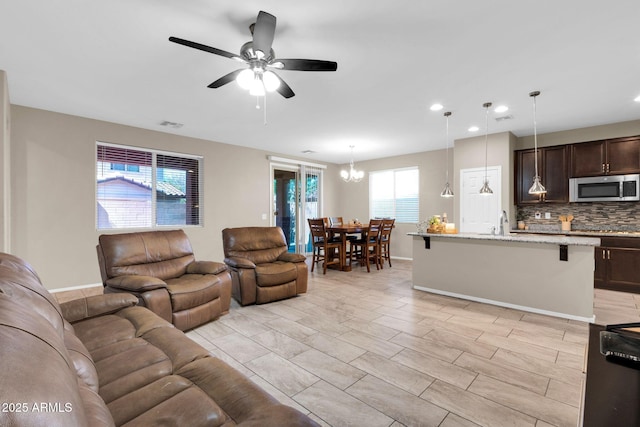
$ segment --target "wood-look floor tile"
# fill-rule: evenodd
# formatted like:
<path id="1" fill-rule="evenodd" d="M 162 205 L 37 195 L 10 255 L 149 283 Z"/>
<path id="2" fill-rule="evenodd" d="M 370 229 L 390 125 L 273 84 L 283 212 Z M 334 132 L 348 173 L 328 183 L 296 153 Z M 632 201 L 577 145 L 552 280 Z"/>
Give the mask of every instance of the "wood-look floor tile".
<path id="1" fill-rule="evenodd" d="M 455 360 L 455 365 L 462 367 L 470 371 L 482 374 L 522 388 L 536 393 L 540 395 L 544 395 L 549 384 L 549 378 L 536 374 L 508 365 L 502 364 L 494 360 L 490 360 L 466 353 Z"/>
<path id="2" fill-rule="evenodd" d="M 453 413 L 450 412 L 440 426 L 441 427 L 478 427 L 479 425 L 461 417 Z"/>
<path id="3" fill-rule="evenodd" d="M 336 337 L 339 339 L 361 348 L 380 355 L 384 357 L 389 358 L 401 351 L 403 347 L 387 341 L 372 337 L 372 336 L 356 331 L 351 331 Z"/>
<path id="4" fill-rule="evenodd" d="M 391 360 L 397 362 L 435 378 L 439 379 L 462 389 L 466 389 L 472 382 L 475 378 L 477 374 L 468 370 L 413 350 L 405 349 L 392 358 Z"/>
<path id="5" fill-rule="evenodd" d="M 241 363 L 245 363 L 269 353 L 269 350 L 246 337 L 238 333 L 227 335 L 214 339 L 212 342 L 219 348 Z"/>
<path id="6" fill-rule="evenodd" d="M 250 379 L 256 384 L 266 391 L 272 396 L 278 400 L 282 404 L 290 406 L 296 409 L 305 414 L 309 415 L 310 411 L 306 408 L 285 394 L 277 388 L 264 379 L 258 375 L 253 375 Z"/>
<path id="7" fill-rule="evenodd" d="M 565 383 L 557 380 L 551 379 L 549 385 L 546 395 L 546 397 L 568 404 L 577 408 L 580 406 L 582 394 L 580 388 L 572 384 Z"/>
<path id="8" fill-rule="evenodd" d="M 514 352 L 500 348 L 492 358 L 495 363 L 507 366 L 512 366 L 529 372 L 539 374 L 545 377 L 568 383 L 576 387 L 580 385 L 584 378 L 584 375 L 581 369 L 570 368 L 557 363 L 543 360 L 526 354 Z"/>
<path id="9" fill-rule="evenodd" d="M 374 376 L 417 396 L 421 394 L 435 379 L 432 377 L 416 370 L 408 367 L 400 363 L 369 352 L 353 360 L 350 364 Z"/>
<path id="10" fill-rule="evenodd" d="M 236 311 L 223 316 L 216 321 L 219 322 L 223 325 L 228 327 L 246 336 L 249 336 L 268 331 L 270 329 L 266 326 L 264 326 L 263 322 L 258 322 Z"/>
<path id="11" fill-rule="evenodd" d="M 469 329 L 482 331 L 484 333 L 489 333 L 493 335 L 500 336 L 507 336 L 512 332 L 512 328 L 503 326 L 496 323 L 495 321 L 491 322 L 483 322 L 464 316 L 455 315 L 447 319 L 446 323 L 460 325 L 469 328 Z"/>
<path id="12" fill-rule="evenodd" d="M 293 397 L 298 403 L 307 408 L 329 425 L 336 426 L 346 426 L 389 427 L 394 421 L 392 418 L 375 409 L 349 394 L 323 381 L 320 381 L 302 391 Z"/>
<path id="13" fill-rule="evenodd" d="M 468 390 L 476 394 L 501 404 L 520 411 L 530 416 L 561 427 L 576 427 L 579 415 L 577 408 L 537 394 L 492 378 L 480 374 L 477 379 L 472 383 Z"/>
<path id="14" fill-rule="evenodd" d="M 311 349 L 294 357 L 290 361 L 308 371 L 327 382 L 341 389 L 345 389 L 367 374 L 358 368 L 337 359 L 315 349 Z"/>
<path id="15" fill-rule="evenodd" d="M 261 345 L 286 359 L 290 359 L 295 356 L 309 350 L 310 347 L 292 338 L 277 331 L 272 330 L 252 336 L 251 339 Z"/>
<path id="16" fill-rule="evenodd" d="M 281 317 L 294 321 L 301 319 L 308 316 L 308 313 L 293 307 L 277 302 L 275 303 L 267 304 L 263 307 L 267 310 Z"/>
<path id="17" fill-rule="evenodd" d="M 449 412 L 433 404 L 370 375 L 366 376 L 347 389 L 348 393 L 401 423 L 405 426 L 431 426 L 438 427 Z"/>
<path id="18" fill-rule="evenodd" d="M 292 338 L 297 340 L 302 341 L 308 336 L 318 333 L 317 331 L 311 328 L 305 326 L 297 322 L 292 321 L 288 319 L 277 319 L 266 323 L 269 327 L 282 333 Z"/>
<path id="19" fill-rule="evenodd" d="M 327 335 L 333 336 L 337 336 L 347 332 L 351 329 L 334 320 L 323 317 L 307 316 L 297 320 L 297 323 Z"/>
<path id="20" fill-rule="evenodd" d="M 413 336 L 405 333 L 401 333 L 392 339 L 390 341 L 403 347 L 410 349 L 429 355 L 447 362 L 451 363 L 462 354 L 462 350 L 452 348 L 430 339 L 425 339 Z"/>
<path id="21" fill-rule="evenodd" d="M 380 322 L 378 318 L 372 322 L 354 318 L 341 323 L 342 326 L 364 333 L 383 340 L 388 340 L 400 333 L 397 329 L 390 327 L 383 322 Z"/>
<path id="22" fill-rule="evenodd" d="M 320 333 L 306 337 L 303 341 L 304 343 L 333 357 L 344 362 L 348 363 L 367 352 L 362 348 L 336 338 Z"/>
<path id="23" fill-rule="evenodd" d="M 245 364 L 251 370 L 288 396 L 291 397 L 315 383 L 321 379 L 306 370 L 301 368 L 295 364 L 271 352 Z"/>
<path id="24" fill-rule="evenodd" d="M 558 351 L 544 347 L 526 343 L 522 341 L 486 333 L 483 333 L 478 339 L 478 341 L 515 352 L 526 354 L 545 360 L 553 362 L 557 359 Z"/>
<path id="25" fill-rule="evenodd" d="M 535 426 L 535 418 L 476 394 L 454 386 L 442 381 L 436 381 L 420 396 L 424 399 L 438 406 L 456 414 L 479 425 L 488 427 L 501 426 L 528 427 Z"/>
<path id="26" fill-rule="evenodd" d="M 525 332 L 520 330 L 513 330 L 509 337 L 511 339 L 517 340 L 529 344 L 533 344 L 562 352 L 581 356 L 584 355 L 585 349 L 585 345 L 564 341 L 563 339 L 549 338 L 548 336 Z"/>
<path id="27" fill-rule="evenodd" d="M 374 320 L 373 323 L 384 325 L 395 330 L 396 330 L 396 334 L 401 331 L 414 336 L 421 337 L 425 335 L 432 330 L 432 327 L 426 324 L 411 322 L 406 320 L 400 319 L 393 317 L 384 315 Z"/>
<path id="28" fill-rule="evenodd" d="M 422 338 L 439 343 L 448 347 L 452 348 L 473 354 L 489 359 L 494 355 L 498 348 L 492 345 L 486 344 L 440 329 L 434 329 Z"/>

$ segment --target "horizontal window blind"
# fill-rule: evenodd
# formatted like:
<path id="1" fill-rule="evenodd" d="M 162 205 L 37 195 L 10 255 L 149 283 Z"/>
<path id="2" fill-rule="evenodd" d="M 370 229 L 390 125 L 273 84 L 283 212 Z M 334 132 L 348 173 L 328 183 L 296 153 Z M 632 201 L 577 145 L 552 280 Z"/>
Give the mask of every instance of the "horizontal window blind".
<path id="1" fill-rule="evenodd" d="M 369 176 L 370 212 L 370 218 L 395 218 L 397 223 L 414 223 L 418 222 L 419 214 L 419 171 L 417 167 L 409 168 L 370 172 Z"/>
<path id="2" fill-rule="evenodd" d="M 202 213 L 200 183 L 201 158 L 163 152 L 97 143 L 96 168 L 96 187 L 97 229 L 153 228 L 159 226 L 199 225 Z"/>

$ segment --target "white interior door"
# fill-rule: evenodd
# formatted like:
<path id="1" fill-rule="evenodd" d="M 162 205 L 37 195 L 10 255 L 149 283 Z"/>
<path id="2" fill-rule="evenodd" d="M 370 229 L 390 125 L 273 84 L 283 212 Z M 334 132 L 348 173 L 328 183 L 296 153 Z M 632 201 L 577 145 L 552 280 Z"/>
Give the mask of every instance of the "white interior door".
<path id="1" fill-rule="evenodd" d="M 461 188 L 459 192 L 462 196 L 461 198 L 460 213 L 461 218 L 460 227 L 461 232 L 490 234 L 494 226 L 497 231 L 499 224 L 499 218 L 501 203 L 501 166 L 489 166 L 486 171 L 486 175 L 489 181 L 489 186 L 494 193 L 490 195 L 480 195 L 480 189 L 483 185 L 485 177 L 485 168 L 462 169 L 460 172 L 460 178 Z"/>

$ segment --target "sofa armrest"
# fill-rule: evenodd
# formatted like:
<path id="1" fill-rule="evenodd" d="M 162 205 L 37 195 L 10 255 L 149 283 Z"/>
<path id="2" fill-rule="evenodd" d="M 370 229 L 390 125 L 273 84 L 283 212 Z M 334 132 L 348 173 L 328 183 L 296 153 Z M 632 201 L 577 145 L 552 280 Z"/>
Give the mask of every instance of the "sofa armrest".
<path id="1" fill-rule="evenodd" d="M 306 258 L 305 256 L 301 254 L 285 252 L 278 257 L 279 262 L 280 261 L 297 263 L 295 262 L 305 262 Z"/>
<path id="2" fill-rule="evenodd" d="M 228 257 L 223 261 L 229 266 L 235 268 L 242 268 L 255 269 L 256 267 L 255 263 L 254 263 L 248 259 L 239 257 Z"/>
<path id="3" fill-rule="evenodd" d="M 134 292 L 143 292 L 167 287 L 167 283 L 156 277 L 137 275 L 125 275 L 108 279 L 105 283 L 105 285 L 113 289 Z"/>
<path id="4" fill-rule="evenodd" d="M 127 293 L 113 293 L 109 294 L 97 295 L 73 300 L 61 303 L 60 305 L 63 317 L 69 322 L 73 323 L 81 320 L 112 313 L 128 307 L 135 306 L 138 302 L 138 298 L 131 294 Z"/>
<path id="5" fill-rule="evenodd" d="M 218 274 L 227 270 L 227 266 L 223 263 L 210 261 L 195 261 L 187 266 L 187 273 L 192 274 Z"/>

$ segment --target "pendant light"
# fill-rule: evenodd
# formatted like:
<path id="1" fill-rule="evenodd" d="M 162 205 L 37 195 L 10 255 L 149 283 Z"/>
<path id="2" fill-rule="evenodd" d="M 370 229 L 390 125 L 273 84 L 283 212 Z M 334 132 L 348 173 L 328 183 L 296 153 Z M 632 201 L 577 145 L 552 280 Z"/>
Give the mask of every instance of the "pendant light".
<path id="1" fill-rule="evenodd" d="M 441 197 L 448 198 L 454 197 L 454 194 L 450 187 L 449 180 L 449 171 L 448 167 L 449 163 L 449 116 L 453 113 L 449 112 L 445 112 L 444 115 L 446 118 L 446 181 L 445 186 L 440 195 Z"/>
<path id="2" fill-rule="evenodd" d="M 354 165 L 353 156 L 353 150 L 355 146 L 351 145 L 351 154 L 350 167 L 349 171 L 343 169 L 340 173 L 341 177 L 345 182 L 359 182 L 363 179 L 364 175 L 364 171 L 359 171 L 355 169 Z"/>
<path id="3" fill-rule="evenodd" d="M 488 133 L 489 113 L 489 109 L 493 103 L 490 102 L 482 104 L 486 111 L 486 121 L 485 144 L 485 172 L 484 183 L 480 191 L 480 195 L 489 195 L 493 194 L 493 190 L 489 187 L 488 174 Z"/>
<path id="4" fill-rule="evenodd" d="M 534 153 L 535 171 L 535 175 L 533 179 L 533 184 L 528 191 L 529 194 L 536 195 L 541 195 L 547 193 L 547 191 L 540 181 L 540 177 L 538 173 L 538 158 L 537 135 L 536 110 L 536 97 L 541 93 L 538 91 L 534 91 L 528 94 L 533 98 L 534 138 Z"/>

